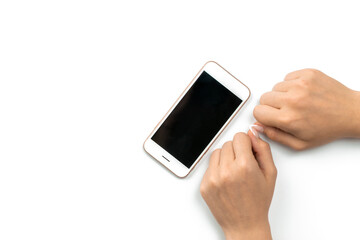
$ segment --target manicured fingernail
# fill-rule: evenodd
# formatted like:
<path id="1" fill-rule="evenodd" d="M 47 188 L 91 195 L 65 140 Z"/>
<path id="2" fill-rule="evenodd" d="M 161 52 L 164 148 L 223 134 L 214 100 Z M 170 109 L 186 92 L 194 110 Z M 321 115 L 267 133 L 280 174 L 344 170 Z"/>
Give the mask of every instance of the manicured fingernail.
<path id="1" fill-rule="evenodd" d="M 256 138 L 259 138 L 259 134 L 255 126 L 257 125 L 250 125 L 249 128 L 250 130 Z"/>
<path id="2" fill-rule="evenodd" d="M 254 128 L 255 128 L 257 132 L 263 133 L 264 132 L 264 128 L 261 126 L 254 124 L 250 126 Z"/>

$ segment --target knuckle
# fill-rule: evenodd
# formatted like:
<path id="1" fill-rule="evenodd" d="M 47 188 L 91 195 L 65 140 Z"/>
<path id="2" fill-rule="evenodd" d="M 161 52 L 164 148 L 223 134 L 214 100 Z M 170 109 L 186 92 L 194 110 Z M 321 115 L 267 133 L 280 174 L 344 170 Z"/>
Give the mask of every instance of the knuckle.
<path id="1" fill-rule="evenodd" d="M 270 175 L 275 178 L 277 177 L 278 171 L 275 165 L 270 171 Z"/>
<path id="2" fill-rule="evenodd" d="M 223 147 L 228 146 L 226 145 L 231 145 L 232 147 L 232 141 L 226 141 L 223 145 Z"/>
<path id="3" fill-rule="evenodd" d="M 279 121 L 281 125 L 286 125 L 286 126 L 290 124 L 291 124 L 292 120 L 293 120 L 292 116 L 289 115 L 289 114 L 285 114 L 279 117 Z"/>
<path id="4" fill-rule="evenodd" d="M 253 115 L 257 120 L 259 115 L 259 114 L 261 111 L 261 107 L 262 106 L 259 105 L 255 106 L 253 111 Z"/>
<path id="5" fill-rule="evenodd" d="M 288 131 L 289 131 L 294 134 L 299 130 L 301 130 L 298 128 L 301 128 L 301 124 L 303 120 L 302 115 L 296 112 L 292 112 L 287 114 L 289 115 L 284 119 L 283 126 Z"/>
<path id="6" fill-rule="evenodd" d="M 299 151 L 304 150 L 308 147 L 306 142 L 298 142 L 296 143 L 292 146 L 291 146 L 294 150 Z"/>
<path id="7" fill-rule="evenodd" d="M 294 76 L 294 72 L 289 72 L 291 73 L 286 74 L 284 79 L 286 80 L 290 80 L 294 78 L 293 74 Z"/>
<path id="8" fill-rule="evenodd" d="M 219 153 L 220 153 L 221 149 L 217 148 L 219 149 L 216 149 L 212 152 L 211 157 L 211 158 L 215 156 Z"/>
<path id="9" fill-rule="evenodd" d="M 253 167 L 246 161 L 241 161 L 243 162 L 239 165 L 240 171 L 241 173 L 246 175 L 247 174 L 251 173 L 253 171 Z"/>
<path id="10" fill-rule="evenodd" d="M 295 93 L 286 97 L 286 102 L 287 102 L 289 106 L 296 107 L 300 107 L 307 103 L 307 100 L 309 95 L 308 91 L 304 90 L 306 91 L 302 91 L 299 93 Z"/>
<path id="11" fill-rule="evenodd" d="M 264 104 L 265 101 L 268 94 L 269 93 L 265 93 L 261 95 L 260 100 L 260 104 Z"/>
<path id="12" fill-rule="evenodd" d="M 311 68 L 307 68 L 306 70 L 305 68 L 306 73 L 310 76 L 312 77 L 316 75 L 319 71 L 316 69 Z"/>
<path id="13" fill-rule="evenodd" d="M 273 140 L 276 139 L 277 133 L 276 135 L 276 130 L 272 128 L 270 129 L 269 129 L 265 132 L 267 137 Z"/>
<path id="14" fill-rule="evenodd" d="M 260 100 L 259 99 L 260 104 L 264 104 L 264 95 L 265 94 L 261 95 Z"/>
<path id="15" fill-rule="evenodd" d="M 290 79 L 291 73 L 287 73 L 289 74 L 286 74 L 284 78 L 285 80 Z M 276 86 L 276 85 L 275 84 L 275 86 Z"/>
<path id="16" fill-rule="evenodd" d="M 295 145 L 291 146 L 294 150 L 299 151 L 303 150 L 303 149 L 302 145 L 298 144 L 293 144 Z"/>
<path id="17" fill-rule="evenodd" d="M 208 190 L 206 185 L 203 181 L 200 186 L 200 192 L 203 197 L 205 197 L 207 194 Z"/>
<path id="18" fill-rule="evenodd" d="M 245 138 L 247 135 L 246 134 L 242 132 L 239 132 L 234 135 L 234 140 L 237 139 L 235 140 L 240 140 L 241 142 L 241 139 Z"/>
<path id="19" fill-rule="evenodd" d="M 218 148 L 214 150 L 213 153 L 217 153 L 221 151 L 221 150 L 222 149 Z"/>
<path id="20" fill-rule="evenodd" d="M 267 151 L 270 150 L 270 146 L 267 142 L 263 141 L 260 143 L 261 148 Z"/>
<path id="21" fill-rule="evenodd" d="M 303 72 L 302 76 L 298 81 L 301 86 L 308 86 L 310 82 L 314 80 L 318 75 L 320 72 L 319 70 L 308 68 L 309 69 L 304 69 Z"/>
<path id="22" fill-rule="evenodd" d="M 218 179 L 217 179 L 214 177 L 210 177 L 208 181 L 208 189 L 215 189 L 219 187 L 219 183 Z"/>
<path id="23" fill-rule="evenodd" d="M 225 185 L 227 185 L 232 182 L 232 177 L 230 173 L 228 172 L 224 172 L 220 174 L 220 181 L 222 186 Z"/>
<path id="24" fill-rule="evenodd" d="M 305 77 L 300 79 L 297 81 L 297 83 L 298 87 L 304 89 L 305 87 L 305 89 L 309 87 L 309 85 L 312 80 L 313 79 Z"/>
<path id="25" fill-rule="evenodd" d="M 296 94 L 294 94 L 294 97 L 296 101 L 295 103 L 300 106 L 303 103 L 308 99 L 310 94 L 308 90 L 304 89 L 306 90 L 300 92 Z"/>
<path id="26" fill-rule="evenodd" d="M 273 87 L 272 89 L 273 91 L 279 88 L 279 83 L 276 83 Z M 260 100 L 261 100 L 261 99 L 260 98 Z"/>
<path id="27" fill-rule="evenodd" d="M 286 102 L 290 105 L 296 105 L 299 101 L 300 100 L 297 95 L 292 94 L 288 94 L 286 97 Z"/>

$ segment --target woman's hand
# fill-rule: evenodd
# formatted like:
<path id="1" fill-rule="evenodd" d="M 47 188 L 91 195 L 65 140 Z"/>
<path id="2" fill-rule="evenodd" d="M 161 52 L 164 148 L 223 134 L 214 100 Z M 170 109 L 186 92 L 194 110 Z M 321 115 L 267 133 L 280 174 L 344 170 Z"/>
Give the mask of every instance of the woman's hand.
<path id="1" fill-rule="evenodd" d="M 323 144 L 339 138 L 350 137 L 360 137 L 360 94 L 346 87 L 334 79 L 317 70 L 311 69 L 305 69 L 290 73 L 286 76 L 284 81 L 279 83 L 274 86 L 273 90 L 262 95 L 260 101 L 260 105 L 256 106 L 253 113 L 257 121 L 263 125 L 265 134 L 273 140 L 291 147 L 297 150 L 301 150 Z"/>
<path id="2" fill-rule="evenodd" d="M 227 239 L 248 239 L 246 240 L 259 239 L 264 240 L 271 239 L 271 234 L 268 219 L 268 212 L 271 202 L 274 190 L 277 173 L 272 157 L 270 148 L 268 144 L 257 137 L 258 134 L 250 132 L 248 134 L 242 133 L 237 133 L 234 137 L 233 141 L 226 142 L 221 149 L 218 149 L 213 152 L 210 160 L 209 167 L 203 178 L 200 189 L 202 195 L 212 213 L 222 228 Z M 256 125 L 255 128 L 260 129 Z"/>

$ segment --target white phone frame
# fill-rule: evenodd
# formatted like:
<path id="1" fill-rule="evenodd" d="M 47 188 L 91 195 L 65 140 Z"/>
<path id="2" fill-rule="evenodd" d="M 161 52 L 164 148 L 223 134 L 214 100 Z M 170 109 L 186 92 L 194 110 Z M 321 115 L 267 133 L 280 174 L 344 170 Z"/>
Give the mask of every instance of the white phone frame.
<path id="1" fill-rule="evenodd" d="M 239 111 L 249 98 L 251 94 L 250 89 L 226 70 L 217 63 L 213 61 L 210 61 L 205 64 L 186 88 L 159 123 L 157 125 L 145 141 L 143 145 L 144 150 L 151 156 L 159 162 L 178 177 L 183 178 L 187 176 L 194 168 L 218 137 Z M 151 139 L 154 134 L 181 100 L 201 74 L 204 70 L 230 91 L 242 100 L 242 102 L 239 106 L 233 113 L 227 121 L 218 132 L 214 138 L 210 142 L 189 169 L 173 156 Z"/>

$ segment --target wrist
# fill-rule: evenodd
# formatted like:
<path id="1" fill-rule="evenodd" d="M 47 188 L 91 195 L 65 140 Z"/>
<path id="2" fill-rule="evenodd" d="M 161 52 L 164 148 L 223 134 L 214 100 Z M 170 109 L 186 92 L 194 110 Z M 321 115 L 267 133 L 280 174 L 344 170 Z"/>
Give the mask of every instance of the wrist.
<path id="1" fill-rule="evenodd" d="M 268 221 L 267 220 L 263 222 L 259 222 L 254 226 L 244 228 L 240 227 L 232 230 L 224 230 L 224 235 L 225 233 L 226 240 L 270 240 L 272 239 L 270 225 Z"/>
<path id="2" fill-rule="evenodd" d="M 347 116 L 348 122 L 348 129 L 345 137 L 358 138 L 360 138 L 360 92 L 358 91 L 352 91 L 351 98 L 350 106 L 350 110 Z"/>

